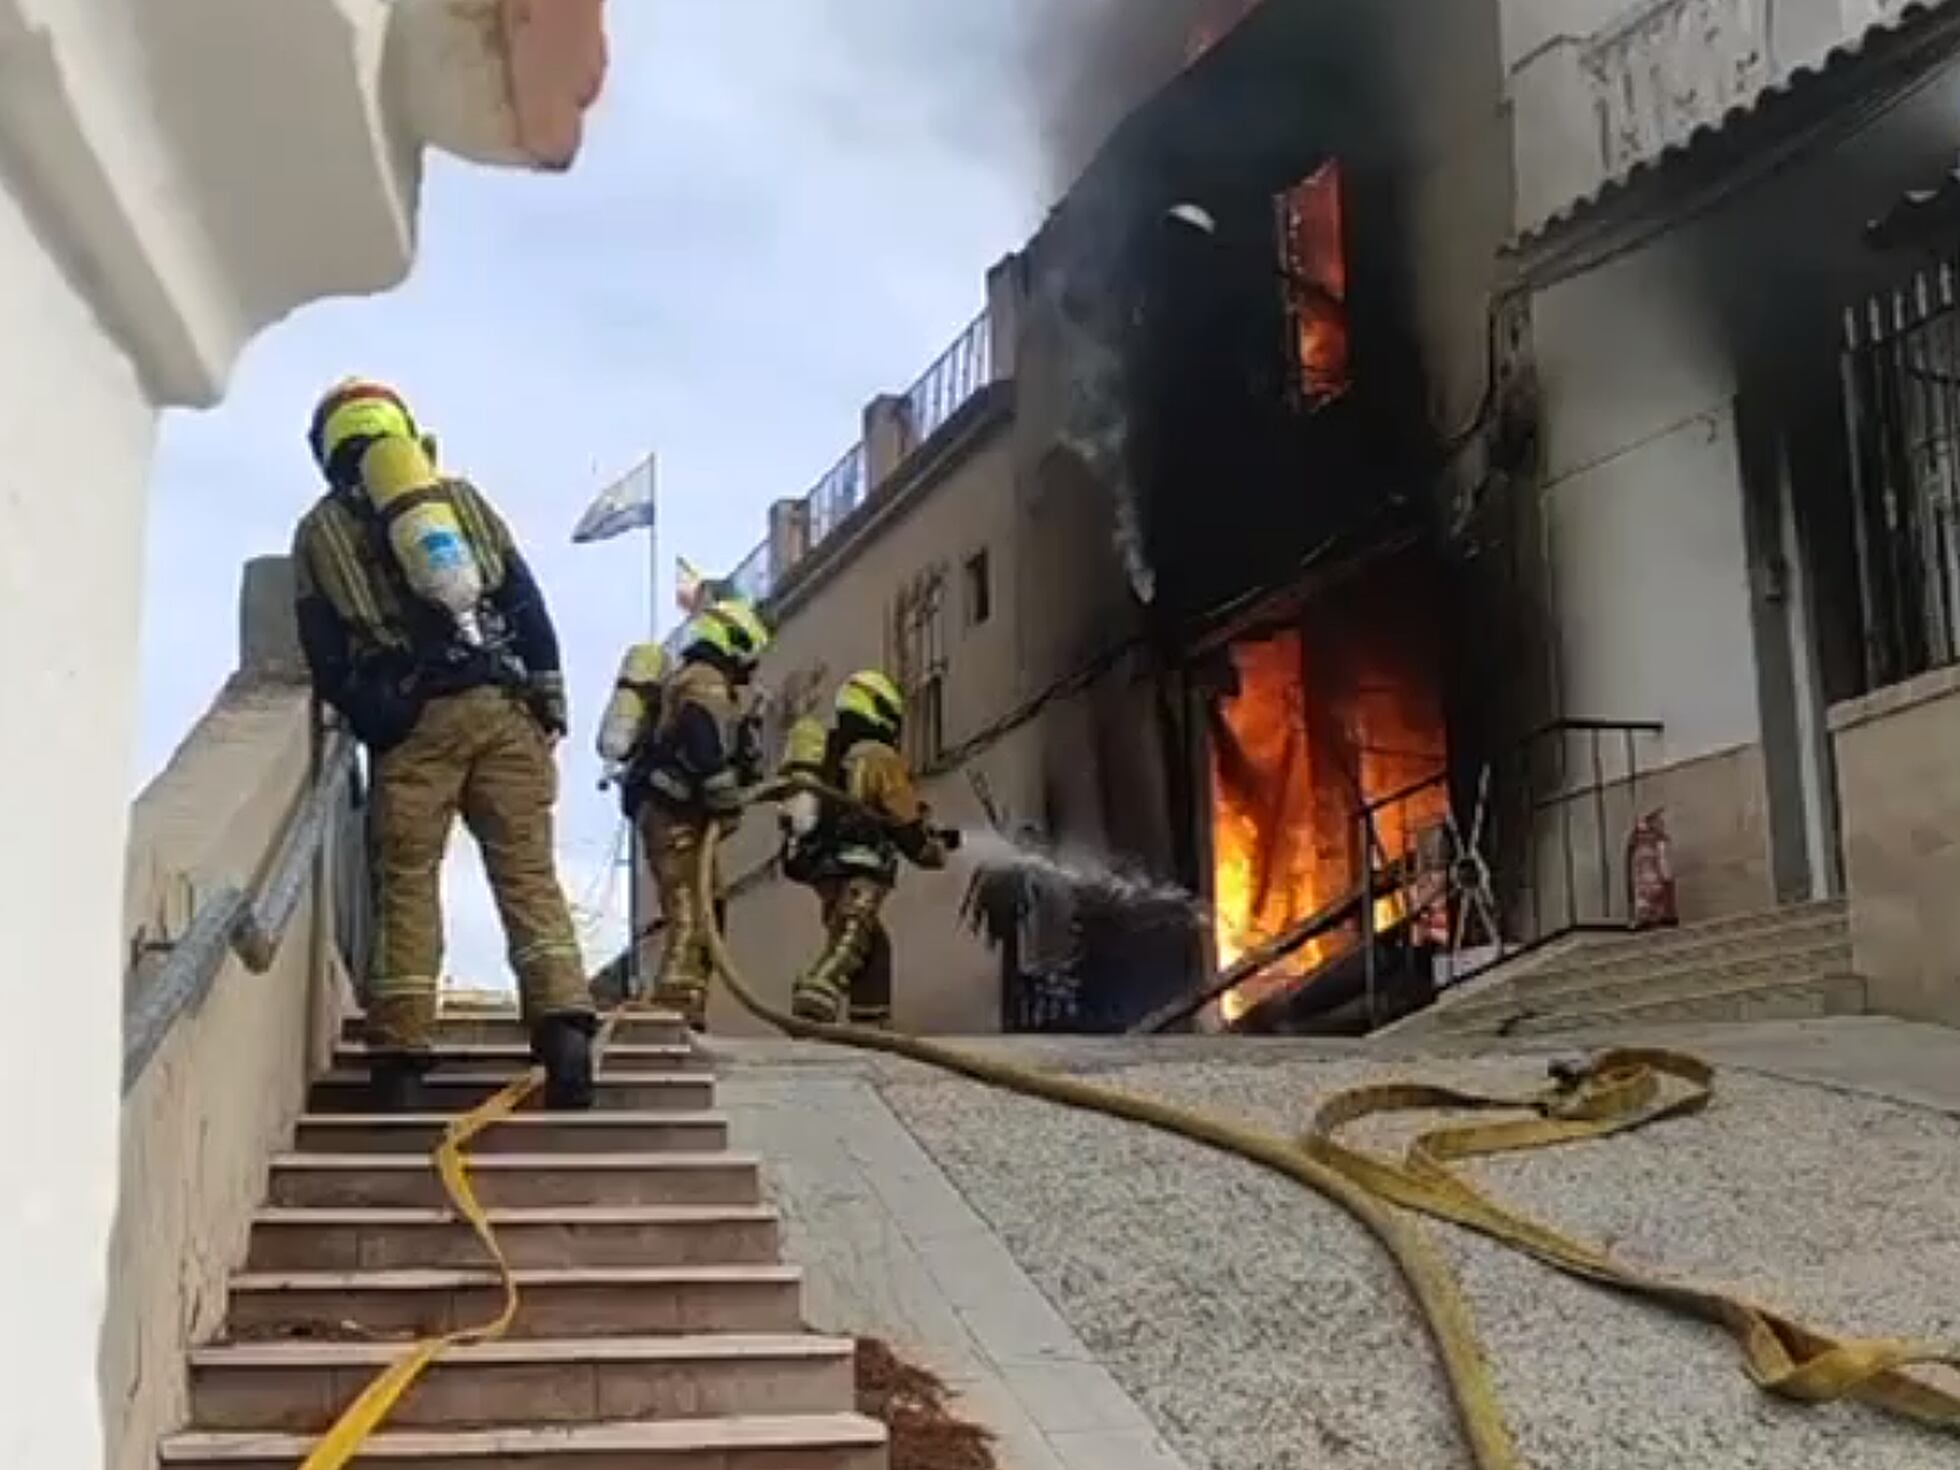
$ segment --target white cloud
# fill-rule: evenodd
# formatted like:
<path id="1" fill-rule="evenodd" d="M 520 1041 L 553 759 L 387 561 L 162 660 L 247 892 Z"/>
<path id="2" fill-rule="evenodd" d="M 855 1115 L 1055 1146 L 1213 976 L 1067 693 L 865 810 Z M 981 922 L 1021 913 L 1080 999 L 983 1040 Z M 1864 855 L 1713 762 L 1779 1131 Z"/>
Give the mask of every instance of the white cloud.
<path id="1" fill-rule="evenodd" d="M 161 765 L 234 664 L 238 569 L 249 556 L 286 549 L 294 521 L 317 490 L 302 435 L 314 398 L 332 380 L 355 371 L 395 380 L 442 438 L 445 458 L 477 480 L 514 523 L 560 623 L 577 727 L 565 750 L 560 850 L 575 897 L 618 820 L 612 800 L 598 795 L 591 737 L 620 650 L 647 622 L 647 546 L 641 536 L 575 550 L 568 531 L 598 485 L 654 447 L 661 457 L 662 564 L 679 552 L 708 567 L 728 568 L 760 538 L 769 501 L 804 491 L 854 438 L 865 399 L 908 384 L 981 306 L 985 268 L 1022 240 L 1039 212 L 1038 167 L 1015 101 L 1020 39 L 1010 22 L 910 0 L 727 0 L 710 6 L 613 6 L 614 70 L 580 166 L 563 179 L 504 175 L 435 162 L 426 191 L 422 255 L 411 282 L 388 298 L 318 304 L 265 335 L 248 353 L 224 408 L 166 422 L 150 517 L 141 783 Z M 501 968 L 502 938 L 472 859 L 451 865 L 451 951 L 479 984 Z"/>

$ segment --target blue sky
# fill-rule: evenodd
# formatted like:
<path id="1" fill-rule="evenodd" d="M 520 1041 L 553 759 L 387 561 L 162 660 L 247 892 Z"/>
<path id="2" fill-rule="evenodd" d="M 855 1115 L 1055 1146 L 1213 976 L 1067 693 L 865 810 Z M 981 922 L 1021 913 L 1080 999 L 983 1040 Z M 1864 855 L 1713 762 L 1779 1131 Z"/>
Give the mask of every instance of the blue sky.
<path id="1" fill-rule="evenodd" d="M 578 727 L 565 749 L 560 845 L 573 898 L 602 888 L 617 813 L 596 787 L 592 736 L 619 651 L 645 627 L 645 538 L 573 549 L 568 532 L 595 490 L 653 449 L 660 456 L 663 579 L 676 553 L 723 572 L 760 539 L 768 502 L 804 491 L 855 437 L 864 400 L 908 385 L 980 308 L 986 267 L 1026 238 L 1047 200 L 1046 172 L 1018 80 L 1026 52 L 1015 16 L 1036 0 L 958 8 L 909 0 L 726 0 L 703 5 L 612 5 L 613 70 L 578 167 L 564 178 L 503 174 L 432 160 L 424 196 L 421 255 L 410 283 L 389 297 L 317 304 L 264 335 L 249 351 L 220 410 L 168 417 L 151 496 L 139 787 L 157 772 L 233 666 L 239 569 L 249 556 L 286 550 L 294 522 L 318 491 L 302 435 L 313 401 L 337 377 L 359 373 L 395 382 L 442 441 L 444 459 L 490 494 L 524 542 L 560 623 Z M 450 873 L 451 970 L 481 984 L 502 975 L 502 943 L 474 857 L 454 853 Z"/>

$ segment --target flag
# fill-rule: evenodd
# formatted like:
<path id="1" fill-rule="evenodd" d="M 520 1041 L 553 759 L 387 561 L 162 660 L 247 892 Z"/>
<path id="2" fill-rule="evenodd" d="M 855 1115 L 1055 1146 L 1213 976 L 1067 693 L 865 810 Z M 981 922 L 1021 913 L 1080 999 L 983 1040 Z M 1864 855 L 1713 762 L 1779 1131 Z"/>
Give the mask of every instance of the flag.
<path id="1" fill-rule="evenodd" d="M 693 616 L 702 606 L 709 588 L 709 583 L 693 565 L 683 557 L 677 557 L 675 568 L 675 598 L 678 609 L 687 616 Z"/>
<path id="2" fill-rule="evenodd" d="M 656 525 L 655 460 L 650 454 L 644 461 L 601 492 L 586 511 L 571 534 L 574 545 L 605 541 L 641 528 L 652 528 Z"/>

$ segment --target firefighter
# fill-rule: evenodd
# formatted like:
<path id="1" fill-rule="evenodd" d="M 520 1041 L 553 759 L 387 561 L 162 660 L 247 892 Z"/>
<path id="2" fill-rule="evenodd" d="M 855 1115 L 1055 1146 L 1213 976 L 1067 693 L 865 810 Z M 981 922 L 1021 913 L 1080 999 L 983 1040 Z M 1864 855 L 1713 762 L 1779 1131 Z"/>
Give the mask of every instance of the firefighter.
<path id="1" fill-rule="evenodd" d="M 660 720 L 627 775 L 627 798 L 636 812 L 662 906 L 664 943 L 653 1002 L 680 1012 L 695 1030 L 704 1030 L 711 965 L 700 904 L 701 847 L 710 824 L 719 824 L 725 835 L 739 823 L 744 786 L 759 778 L 755 717 L 743 713 L 740 703 L 770 636 L 756 610 L 741 600 L 716 601 L 698 615 L 688 633 L 680 664 L 664 684 Z"/>
<path id="2" fill-rule="evenodd" d="M 329 488 L 298 525 L 293 552 L 299 632 L 317 695 L 341 714 L 371 755 L 378 878 L 378 934 L 366 1004 L 366 1030 L 376 1102 L 394 1111 L 420 1106 L 422 1078 L 430 1068 L 443 955 L 439 872 L 458 815 L 480 845 L 520 988 L 534 1056 L 547 1069 L 547 1105 L 570 1110 L 592 1105 L 593 1004 L 567 901 L 555 870 L 553 812 L 558 788 L 554 748 L 569 726 L 557 637 L 541 591 L 501 517 L 468 481 L 435 473 L 432 446 L 397 393 L 382 385 L 349 379 L 324 396 L 312 419 L 307 440 Z M 431 566 L 440 575 L 466 570 L 475 605 L 439 605 L 426 594 Z M 381 489 L 373 466 L 403 458 L 423 466 L 427 482 L 404 494 L 400 483 Z M 400 520 L 421 515 L 404 538 Z"/>
<path id="3" fill-rule="evenodd" d="M 804 1020 L 832 1024 L 846 1014 L 853 1024 L 888 1028 L 892 1010 L 892 949 L 879 913 L 897 878 L 899 855 L 924 869 L 941 869 L 959 844 L 958 832 L 934 829 L 898 745 L 904 718 L 903 697 L 893 680 L 873 669 L 850 676 L 835 699 L 836 722 L 827 739 L 824 783 L 851 800 L 849 805 L 833 799 L 823 802 L 810 870 L 822 904 L 826 941 L 818 960 L 794 983 L 791 1009 Z"/>

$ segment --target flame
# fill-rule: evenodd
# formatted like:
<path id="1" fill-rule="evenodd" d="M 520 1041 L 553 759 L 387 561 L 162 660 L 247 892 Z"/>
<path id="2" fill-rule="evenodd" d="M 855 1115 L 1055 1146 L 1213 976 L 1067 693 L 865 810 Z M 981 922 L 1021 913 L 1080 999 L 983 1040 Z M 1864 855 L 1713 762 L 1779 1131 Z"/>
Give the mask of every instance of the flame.
<path id="1" fill-rule="evenodd" d="M 1289 278 L 1284 292 L 1295 339 L 1296 363 L 1301 389 L 1310 405 L 1317 406 L 1342 396 L 1351 384 L 1347 312 L 1348 274 L 1345 238 L 1344 175 L 1338 160 L 1330 160 L 1276 199 L 1280 257 Z"/>
<path id="2" fill-rule="evenodd" d="M 1361 836 L 1353 785 L 1373 804 L 1438 774 L 1444 755 L 1442 714 L 1432 689 L 1389 652 L 1358 635 L 1338 657 L 1314 659 L 1300 630 L 1288 629 L 1231 649 L 1239 686 L 1236 695 L 1220 700 L 1211 760 L 1214 942 L 1220 972 L 1258 947 L 1281 937 L 1354 888 L 1360 878 Z M 1360 942 L 1356 925 L 1314 939 L 1274 968 L 1247 981 L 1220 999 L 1220 1014 L 1228 1024 L 1239 1022 L 1261 1000 L 1292 987 Z M 1439 783 L 1376 812 L 1377 842 L 1392 857 L 1409 851 L 1419 830 L 1447 813 L 1447 793 Z M 1376 931 L 1394 927 L 1410 909 L 1408 893 L 1396 890 L 1375 899 Z"/>

